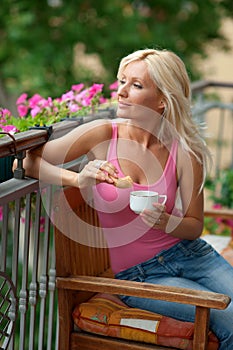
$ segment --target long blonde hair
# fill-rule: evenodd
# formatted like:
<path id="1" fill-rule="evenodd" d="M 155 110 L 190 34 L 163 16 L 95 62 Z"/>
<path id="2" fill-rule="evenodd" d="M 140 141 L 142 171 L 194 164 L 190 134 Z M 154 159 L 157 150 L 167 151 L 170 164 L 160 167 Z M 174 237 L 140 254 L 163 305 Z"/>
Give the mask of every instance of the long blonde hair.
<path id="1" fill-rule="evenodd" d="M 175 130 L 175 137 L 178 138 L 181 147 L 195 156 L 198 161 L 203 165 L 203 184 L 205 178 L 209 161 L 211 161 L 211 154 L 200 131 L 200 128 L 194 120 L 191 111 L 191 90 L 189 77 L 184 63 L 176 54 L 168 50 L 145 49 L 133 52 L 122 59 L 120 63 L 117 76 L 119 77 L 126 66 L 130 63 L 139 60 L 143 60 L 146 64 L 151 78 L 160 92 L 162 93 L 165 107 L 162 115 L 164 120 L 159 131 L 159 138 L 162 142 L 166 142 L 170 130 L 171 131 L 169 136 L 174 138 L 174 128 Z"/>

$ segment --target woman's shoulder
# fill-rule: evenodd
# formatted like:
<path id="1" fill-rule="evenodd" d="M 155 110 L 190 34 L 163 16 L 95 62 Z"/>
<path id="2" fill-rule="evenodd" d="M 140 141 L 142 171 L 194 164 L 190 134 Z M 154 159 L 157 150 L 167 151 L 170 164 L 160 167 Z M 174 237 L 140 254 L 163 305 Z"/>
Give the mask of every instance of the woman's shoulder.
<path id="1" fill-rule="evenodd" d="M 83 123 L 85 124 L 80 125 L 76 128 L 70 133 L 79 137 L 82 136 L 86 138 L 87 137 L 94 137 L 94 139 L 99 138 L 108 138 L 112 131 L 112 124 L 111 120 L 103 119 L 99 119 L 91 121 Z"/>
<path id="2" fill-rule="evenodd" d="M 111 128 L 112 126 L 112 120 L 106 119 L 98 119 L 91 121 L 84 124 L 86 128 L 91 129 L 96 128 L 100 128 L 104 130 L 106 129 L 107 130 Z"/>
<path id="3" fill-rule="evenodd" d="M 112 119 L 97 119 L 87 123 L 86 125 L 92 126 L 95 127 L 99 127 L 107 129 L 112 129 L 113 125 L 114 125 L 118 126 L 122 124 L 125 125 L 126 122 L 127 121 L 120 118 L 116 118 Z"/>
<path id="4" fill-rule="evenodd" d="M 115 119 L 108 120 L 110 119 L 105 119 L 95 120 L 86 124 L 84 128 L 88 134 L 89 135 L 95 135 L 96 139 L 98 134 L 100 139 L 111 139 L 114 128 L 118 130 L 118 134 L 119 133 L 121 129 L 125 129 L 125 127 L 126 121 L 119 118 L 115 118 Z"/>
<path id="5" fill-rule="evenodd" d="M 191 174 L 191 172 L 196 175 L 198 174 L 202 176 L 203 169 L 203 165 L 201 160 L 201 156 L 196 155 L 195 153 L 185 149 L 180 143 L 178 143 L 177 154 L 177 168 L 178 174 L 185 173 L 187 172 Z"/>

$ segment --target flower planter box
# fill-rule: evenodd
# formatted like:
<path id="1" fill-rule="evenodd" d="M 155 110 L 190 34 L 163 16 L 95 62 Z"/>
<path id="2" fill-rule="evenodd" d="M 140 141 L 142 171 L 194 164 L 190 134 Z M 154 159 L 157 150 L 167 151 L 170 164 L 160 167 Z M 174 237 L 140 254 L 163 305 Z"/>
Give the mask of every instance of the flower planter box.
<path id="1" fill-rule="evenodd" d="M 12 178 L 13 177 L 12 166 L 14 159 L 14 157 L 12 156 L 6 156 L 8 157 L 0 158 L 0 182 L 3 182 L 8 180 Z"/>

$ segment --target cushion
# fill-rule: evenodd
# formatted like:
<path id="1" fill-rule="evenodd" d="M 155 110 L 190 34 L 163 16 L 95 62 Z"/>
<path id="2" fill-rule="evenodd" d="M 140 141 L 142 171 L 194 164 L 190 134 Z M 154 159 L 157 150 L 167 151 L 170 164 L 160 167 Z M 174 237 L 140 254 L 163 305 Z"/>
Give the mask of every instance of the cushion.
<path id="1" fill-rule="evenodd" d="M 170 346 L 179 349 L 192 349 L 192 342 L 194 330 L 194 324 L 189 322 L 184 322 L 143 310 L 135 308 L 131 308 L 126 305 L 116 296 L 102 293 L 98 293 L 87 302 L 81 304 L 76 306 L 73 312 L 73 316 L 74 322 L 81 330 L 106 336 L 114 337 L 143 342 L 165 346 Z M 213 333 L 209 332 L 208 350 L 217 350 L 219 342 Z"/>

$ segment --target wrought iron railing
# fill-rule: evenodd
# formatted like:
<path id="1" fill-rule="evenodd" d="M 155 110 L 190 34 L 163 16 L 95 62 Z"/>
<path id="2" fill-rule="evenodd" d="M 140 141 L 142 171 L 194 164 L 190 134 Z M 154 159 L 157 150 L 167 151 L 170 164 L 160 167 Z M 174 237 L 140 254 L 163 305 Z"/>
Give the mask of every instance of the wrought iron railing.
<path id="1" fill-rule="evenodd" d="M 0 157 L 13 156 L 18 159 L 18 166 L 15 172 L 14 177 L 0 184 L 0 207 L 2 211 L 2 220 L 0 224 L 0 349 L 22 350 L 29 349 L 50 350 L 57 349 L 58 324 L 55 281 L 56 277 L 55 256 L 53 238 L 53 227 L 50 220 L 52 213 L 52 199 L 56 186 L 47 186 L 34 179 L 24 178 L 23 161 L 25 151 L 48 141 L 48 131 L 37 129 L 18 134 L 13 139 L 7 136 L 0 140 Z M 223 128 L 224 122 L 228 123 L 227 129 L 233 128 L 233 103 L 225 103 L 216 100 L 212 101 L 206 100 L 205 96 L 208 88 L 217 87 L 232 89 L 233 84 L 207 82 L 193 83 L 194 105 L 194 117 L 204 121 L 212 111 L 218 111 L 219 115 L 211 122 L 216 123 L 216 118 L 220 118 L 220 128 L 215 136 L 217 143 L 215 161 L 216 173 L 222 168 L 221 158 L 226 148 L 226 139 Z M 53 126 L 53 137 L 57 138 L 83 123 L 98 118 L 114 118 L 114 109 L 107 109 L 94 116 L 64 121 Z M 227 143 L 229 156 L 227 161 L 229 166 L 233 165 L 233 131 Z M 65 166 L 77 170 L 78 161 Z"/>
<path id="2" fill-rule="evenodd" d="M 0 229 L 0 349 L 17 349 L 21 350 L 30 349 L 45 349 L 49 350 L 57 349 L 57 336 L 58 332 L 56 298 L 55 281 L 56 276 L 55 263 L 55 256 L 53 240 L 53 232 L 50 218 L 52 214 L 52 194 L 56 186 L 45 186 L 38 181 L 24 176 L 23 161 L 26 150 L 44 144 L 48 139 L 47 130 L 37 129 L 18 134 L 14 137 L 0 139 L 0 156 L 9 156 L 14 155 L 19 162 L 13 178 L 0 184 L 0 207 L 2 211 L 2 219 Z M 109 109 L 92 116 L 64 121 L 53 126 L 52 138 L 57 138 L 83 123 L 99 118 L 112 118 L 113 109 Z M 77 161 L 65 165 L 71 169 L 75 169 Z"/>

